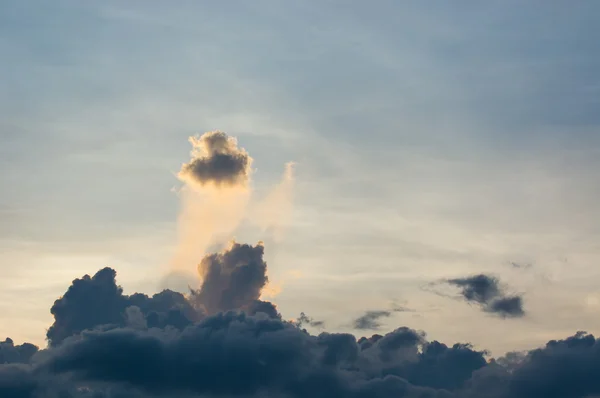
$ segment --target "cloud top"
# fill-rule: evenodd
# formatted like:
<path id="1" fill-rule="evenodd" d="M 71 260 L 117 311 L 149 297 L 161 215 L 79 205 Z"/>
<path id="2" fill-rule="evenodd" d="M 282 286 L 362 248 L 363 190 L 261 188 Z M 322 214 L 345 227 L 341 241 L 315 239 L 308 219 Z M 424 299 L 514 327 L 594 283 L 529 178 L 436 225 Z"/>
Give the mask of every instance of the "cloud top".
<path id="1" fill-rule="evenodd" d="M 179 179 L 192 186 L 202 188 L 208 186 L 213 186 L 218 188 L 231 187 L 246 187 L 250 178 L 252 159 L 244 149 L 239 147 L 236 139 L 220 131 L 213 131 L 188 139 L 193 147 L 190 162 L 183 164 L 178 174 Z"/>

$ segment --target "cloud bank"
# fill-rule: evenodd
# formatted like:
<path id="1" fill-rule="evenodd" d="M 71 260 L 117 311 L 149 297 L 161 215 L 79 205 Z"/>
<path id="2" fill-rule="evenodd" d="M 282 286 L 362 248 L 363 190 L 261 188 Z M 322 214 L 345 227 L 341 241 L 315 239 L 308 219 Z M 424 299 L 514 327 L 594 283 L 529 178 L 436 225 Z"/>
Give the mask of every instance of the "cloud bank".
<path id="1" fill-rule="evenodd" d="M 205 256 L 199 265 L 204 277 L 201 289 L 184 294 L 167 290 L 151 296 L 139 293 L 125 295 L 116 281 L 116 272 L 109 268 L 100 269 L 95 275 L 76 279 L 51 308 L 55 321 L 48 330 L 49 347 L 41 350 L 30 344 L 15 345 L 9 338 L 0 343 L 0 396 L 10 398 L 92 398 L 136 397 L 140 398 L 203 397 L 319 397 L 382 398 L 413 397 L 476 398 L 587 397 L 600 393 L 600 342 L 582 331 L 564 340 L 551 340 L 543 348 L 495 359 L 465 343 L 446 344 L 428 340 L 424 332 L 402 326 L 387 334 L 357 338 L 351 334 L 323 332 L 315 336 L 302 329 L 302 325 L 323 326 L 303 313 L 297 321 L 283 321 L 274 304 L 257 299 L 268 278 L 263 246 L 233 243 L 226 250 Z M 465 299 L 492 305 L 504 305 L 497 283 L 485 278 L 467 278 L 452 281 L 462 288 Z M 373 312 L 372 320 L 385 315 Z"/>

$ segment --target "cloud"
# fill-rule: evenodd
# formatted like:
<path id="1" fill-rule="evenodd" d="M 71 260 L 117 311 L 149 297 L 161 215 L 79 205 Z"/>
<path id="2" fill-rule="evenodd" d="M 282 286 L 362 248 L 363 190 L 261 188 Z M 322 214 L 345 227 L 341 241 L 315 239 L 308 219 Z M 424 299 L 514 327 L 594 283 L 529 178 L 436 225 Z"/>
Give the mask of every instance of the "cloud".
<path id="1" fill-rule="evenodd" d="M 482 306 L 484 311 L 503 317 L 521 317 L 525 315 L 523 307 L 523 300 L 521 296 L 507 296 L 503 290 L 498 279 L 488 275 L 481 274 L 463 278 L 450 279 L 446 281 L 448 284 L 456 286 L 462 289 L 460 293 L 466 301 L 476 303 Z"/>
<path id="2" fill-rule="evenodd" d="M 600 394 L 600 341 L 582 331 L 564 340 L 552 340 L 544 347 L 522 354 L 487 360 L 487 353 L 464 343 L 447 344 L 428 340 L 424 332 L 402 327 L 386 334 L 360 338 L 344 333 L 322 333 L 314 336 L 297 326 L 315 322 L 304 313 L 294 323 L 282 320 L 274 304 L 255 299 L 261 278 L 208 279 L 203 283 L 215 282 L 218 289 L 205 291 L 215 303 L 242 307 L 205 316 L 191 305 L 199 297 L 166 290 L 151 297 L 143 294 L 124 295 L 115 280 L 115 271 L 106 267 L 91 277 L 87 275 L 74 281 L 65 294 L 53 306 L 55 321 L 49 331 L 52 345 L 41 351 L 29 344 L 15 345 L 10 338 L 0 344 L 0 396 L 10 398 L 62 397 L 69 398 L 105 398 L 124 397 L 143 398 L 258 397 L 262 396 L 376 398 L 416 397 L 447 398 L 527 398 L 541 396 L 548 398 L 585 397 Z M 231 270 L 247 266 L 261 276 L 262 246 L 232 244 L 229 250 L 205 257 L 214 267 Z M 465 290 L 463 295 L 478 303 L 519 308 L 518 299 L 493 293 L 502 291 L 492 278 L 454 279 Z M 242 280 L 248 280 L 248 286 L 239 285 Z"/>
<path id="3" fill-rule="evenodd" d="M 413 312 L 413 310 L 393 303 L 391 310 L 369 310 L 359 317 L 353 320 L 352 325 L 354 329 L 361 330 L 379 330 L 382 325 L 380 321 L 383 318 L 388 318 L 395 312 Z"/>
<path id="4" fill-rule="evenodd" d="M 38 351 L 38 347 L 34 345 L 29 343 L 25 343 L 21 345 L 15 345 L 12 339 L 6 337 L 5 341 L 0 341 L 0 365 L 4 364 L 21 363 L 28 363 L 35 353 L 36 354 Z"/>
<path id="5" fill-rule="evenodd" d="M 297 327 L 301 328 L 306 325 L 309 326 L 317 328 L 321 328 L 325 326 L 325 321 L 315 320 L 311 317 L 310 317 L 303 312 L 301 312 L 299 317 L 295 320 L 295 323 Z"/>
<path id="6" fill-rule="evenodd" d="M 183 164 L 178 176 L 183 182 L 201 188 L 210 185 L 217 187 L 245 187 L 248 183 L 251 170 L 252 159 L 244 149 L 238 147 L 237 140 L 220 131 L 212 131 L 197 137 L 191 137 L 189 140 L 193 147 L 191 154 L 192 158 L 190 162 Z"/>
<path id="7" fill-rule="evenodd" d="M 122 288 L 116 282 L 116 270 L 109 268 L 100 269 L 94 276 L 87 275 L 74 280 L 63 296 L 56 300 L 51 309 L 55 321 L 47 331 L 47 338 L 52 346 L 56 346 L 64 340 L 85 330 L 92 330 L 100 327 L 104 330 L 126 327 L 137 329 L 170 327 L 182 329 L 210 314 L 231 310 L 242 310 L 252 315 L 263 313 L 270 317 L 276 318 L 280 317 L 276 306 L 269 302 L 260 300 L 261 292 L 268 281 L 267 272 L 267 265 L 263 258 L 264 248 L 260 242 L 254 246 L 232 242 L 223 252 L 206 255 L 200 262 L 199 271 L 203 280 L 199 289 L 190 291 L 186 294 L 166 289 L 150 297 L 140 293 L 125 295 Z M 22 351 L 27 351 L 28 346 L 20 346 Z M 6 348 L 11 343 L 5 341 Z"/>
<path id="8" fill-rule="evenodd" d="M 214 314 L 218 312 L 242 308 L 251 304 L 260 298 L 261 292 L 268 282 L 267 271 L 267 265 L 263 258 L 264 252 L 264 247 L 261 241 L 255 246 L 237 243 L 232 241 L 229 247 L 220 253 L 211 254 L 204 257 L 198 267 L 199 274 L 203 280 L 200 289 L 194 292 L 194 297 L 202 306 L 208 314 Z"/>
<path id="9" fill-rule="evenodd" d="M 523 308 L 523 299 L 519 296 L 513 296 L 511 297 L 505 297 L 499 298 L 494 300 L 485 307 L 485 310 L 492 313 L 497 314 L 503 317 L 521 317 L 525 315 L 525 312 Z"/>
<path id="10" fill-rule="evenodd" d="M 449 396 L 445 388 L 458 389 L 469 379 L 471 372 L 485 366 L 483 355 L 467 346 L 449 348 L 438 342 L 426 343 L 423 334 L 407 328 L 401 328 L 373 341 L 371 346 L 361 345 L 353 335 L 323 333 L 318 336 L 312 336 L 294 325 L 277 319 L 230 312 L 212 316 L 182 331 L 166 332 L 125 329 L 86 332 L 78 339 L 70 340 L 49 352 L 35 367 L 37 372 L 58 377 L 68 377 L 70 382 L 80 385 L 102 382 L 117 386 L 131 386 L 150 396 L 260 396 L 264 394 L 297 397 L 329 396 L 354 397 L 438 396 Z M 445 372 L 453 368 L 455 377 L 450 380 L 442 378 Z M 471 354 L 472 360 L 460 355 L 451 355 L 459 351 Z M 432 388 L 432 384 L 441 385 L 439 392 Z M 441 377 L 434 380 L 428 374 Z"/>
<path id="11" fill-rule="evenodd" d="M 47 331 L 47 337 L 50 345 L 57 345 L 67 338 L 83 331 L 93 329 L 98 327 L 111 328 L 123 327 L 132 322 L 132 318 L 137 311 L 146 317 L 148 327 L 164 327 L 168 325 L 181 328 L 188 325 L 200 316 L 183 294 L 169 290 L 165 290 L 151 297 L 144 294 L 136 293 L 130 296 L 123 294 L 123 290 L 116 282 L 116 271 L 110 268 L 105 268 L 100 270 L 93 276 L 86 275 L 81 278 L 75 279 L 64 295 L 55 301 L 50 313 L 54 316 L 54 322 Z M 135 311 L 131 306 L 137 307 Z"/>
<path id="12" fill-rule="evenodd" d="M 391 316 L 391 311 L 383 310 L 376 311 L 370 310 L 372 311 L 366 311 L 364 314 L 353 321 L 353 328 L 360 330 L 376 330 L 380 329 L 382 325 L 379 321 L 382 318 L 386 318 Z"/>

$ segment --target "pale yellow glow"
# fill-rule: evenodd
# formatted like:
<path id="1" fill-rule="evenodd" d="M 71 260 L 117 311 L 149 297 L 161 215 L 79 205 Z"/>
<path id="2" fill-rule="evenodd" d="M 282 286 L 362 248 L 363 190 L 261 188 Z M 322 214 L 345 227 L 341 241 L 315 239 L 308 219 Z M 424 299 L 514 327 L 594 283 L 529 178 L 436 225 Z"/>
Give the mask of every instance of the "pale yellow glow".
<path id="1" fill-rule="evenodd" d="M 252 221 L 260 227 L 264 232 L 268 232 L 275 241 L 282 241 L 285 228 L 289 224 L 293 208 L 293 193 L 295 181 L 294 178 L 294 162 L 290 162 L 285 165 L 283 177 L 280 183 L 272 189 L 272 190 L 255 208 L 253 214 Z"/>
<path id="2" fill-rule="evenodd" d="M 283 286 L 284 285 L 269 281 L 263 288 L 261 292 L 260 299 L 263 300 L 271 300 L 273 299 L 281 293 L 283 289 Z"/>
<path id="3" fill-rule="evenodd" d="M 250 191 L 244 188 L 237 188 L 229 187 L 222 189 L 211 187 L 206 187 L 202 189 L 193 189 L 186 185 L 181 191 L 181 211 L 178 218 L 178 239 L 174 255 L 169 263 L 169 271 L 190 271 L 195 272 L 197 265 L 206 253 L 209 246 L 229 242 L 233 233 L 244 217 L 250 196 Z"/>

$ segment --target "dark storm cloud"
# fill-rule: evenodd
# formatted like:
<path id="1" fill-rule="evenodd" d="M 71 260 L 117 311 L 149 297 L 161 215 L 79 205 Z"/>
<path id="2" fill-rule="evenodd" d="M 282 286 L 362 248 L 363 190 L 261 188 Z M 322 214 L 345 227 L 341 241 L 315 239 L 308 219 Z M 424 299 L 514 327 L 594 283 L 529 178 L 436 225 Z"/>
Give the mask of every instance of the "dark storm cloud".
<path id="1" fill-rule="evenodd" d="M 264 249 L 261 242 L 255 246 L 234 243 L 224 252 L 204 256 L 198 268 L 203 279 L 200 289 L 190 292 L 189 296 L 167 289 L 150 297 L 144 294 L 124 295 L 122 288 L 116 284 L 116 271 L 110 268 L 104 268 L 92 276 L 87 275 L 74 281 L 63 296 L 55 301 L 51 309 L 55 321 L 47 331 L 47 337 L 51 345 L 56 345 L 72 335 L 101 326 L 105 329 L 129 326 L 139 328 L 162 328 L 169 326 L 182 329 L 205 316 L 205 311 L 211 314 L 229 310 L 242 310 L 251 315 L 264 313 L 271 317 L 276 318 L 280 316 L 276 308 L 272 303 L 259 300 L 262 289 L 267 282 L 267 265 L 263 259 Z"/>
<path id="2" fill-rule="evenodd" d="M 360 345 L 352 334 L 323 334 L 312 336 L 291 323 L 265 317 L 252 317 L 242 313 L 229 313 L 212 316 L 176 334 L 124 329 L 85 332 L 80 339 L 70 340 L 52 352 L 38 367 L 38 371 L 54 375 L 71 375 L 74 382 L 85 384 L 101 381 L 132 387 L 161 396 L 176 394 L 205 394 L 211 396 L 249 396 L 264 393 L 294 397 L 389 397 L 418 396 L 425 393 L 432 397 L 451 395 L 442 389 L 459 389 L 474 371 L 485 365 L 482 355 L 466 346 L 449 348 L 437 342 L 426 343 L 423 334 L 407 328 L 401 328 L 378 339 L 368 348 Z M 433 380 L 428 374 L 440 375 L 439 379 Z M 468 360 L 468 353 L 479 361 Z M 437 391 L 432 388 L 435 384 L 442 386 Z M 453 377 L 444 376 L 450 370 Z"/>
<path id="3" fill-rule="evenodd" d="M 168 325 L 181 328 L 190 324 L 192 320 L 197 319 L 196 312 L 181 293 L 166 290 L 151 297 L 139 293 L 129 296 L 123 294 L 123 290 L 116 282 L 116 272 L 110 268 L 104 268 L 91 277 L 87 275 L 79 279 L 75 279 L 67 291 L 61 298 L 57 299 L 51 309 L 51 313 L 54 317 L 54 322 L 47 331 L 47 337 L 51 345 L 58 344 L 67 338 L 84 330 L 93 329 L 100 326 L 107 327 L 117 327 L 126 326 L 128 319 L 128 307 L 136 306 L 147 319 L 147 326 L 152 327 L 163 327 Z"/>
<path id="4" fill-rule="evenodd" d="M 6 337 L 6 341 L 0 341 L 0 364 L 23 363 L 28 363 L 33 355 L 38 352 L 38 347 L 34 345 L 29 343 L 25 343 L 21 345 L 15 345 L 12 339 Z"/>
<path id="5" fill-rule="evenodd" d="M 484 311 L 503 317 L 521 317 L 525 315 L 523 307 L 523 299 L 519 296 L 507 296 L 502 288 L 498 279 L 492 276 L 482 274 L 472 276 L 463 278 L 450 279 L 446 281 L 448 284 L 456 286 L 460 288 L 462 297 L 467 301 L 476 303 L 482 306 Z"/>
<path id="6" fill-rule="evenodd" d="M 233 244 L 229 250 L 205 258 L 205 264 L 212 274 L 204 280 L 201 290 L 187 296 L 167 290 L 150 297 L 137 293 L 127 297 L 116 283 L 114 270 L 106 267 L 94 275 L 75 280 L 64 295 L 51 307 L 56 320 L 48 332 L 52 345 L 41 351 L 29 344 L 16 345 L 9 338 L 0 343 L 0 398 L 218 398 L 280 396 L 293 398 L 316 397 L 365 398 L 533 398 L 591 397 L 600 394 L 600 341 L 582 332 L 563 340 L 549 341 L 545 347 L 522 354 L 487 360 L 485 352 L 461 343 L 447 345 L 437 341 L 428 341 L 424 332 L 402 327 L 386 334 L 360 338 L 344 333 L 310 334 L 300 326 L 317 322 L 303 313 L 296 321 L 284 322 L 273 304 L 257 298 L 266 281 L 266 267 L 261 246 Z M 512 316 L 522 310 L 521 297 L 505 295 L 496 278 L 479 275 L 474 277 L 454 279 L 448 282 L 461 288 L 462 297 L 498 314 Z M 207 317 L 193 306 L 205 298 L 216 314 Z M 380 314 L 404 309 L 397 308 L 389 311 L 372 311 L 376 320 Z M 219 307 L 230 307 L 234 311 L 222 312 Z"/>
<path id="7" fill-rule="evenodd" d="M 35 376 L 33 375 L 29 366 L 9 365 L 0 365 L 0 396 L 3 398 L 33 398 L 39 384 Z"/>
<path id="8" fill-rule="evenodd" d="M 267 263 L 263 260 L 264 246 L 260 242 L 255 246 L 232 242 L 231 246 L 222 252 L 205 256 L 198 267 L 199 272 L 203 280 L 200 289 L 194 292 L 195 299 L 202 305 L 208 314 L 212 314 L 222 311 L 244 308 L 260 298 L 261 291 L 268 281 L 267 272 Z"/>
<path id="9" fill-rule="evenodd" d="M 182 181 L 200 186 L 211 184 L 217 187 L 228 186 L 246 186 L 249 179 L 252 159 L 245 150 L 238 148 L 236 139 L 221 131 L 207 132 L 199 137 L 189 138 L 193 148 L 191 161 L 183 165 L 178 175 Z"/>
<path id="10" fill-rule="evenodd" d="M 564 340 L 550 341 L 545 347 L 520 355 L 512 355 L 496 360 L 486 360 L 486 353 L 465 344 L 446 345 L 437 341 L 427 341 L 425 333 L 404 327 L 386 334 L 356 339 L 352 334 L 324 333 L 315 336 L 300 328 L 297 322 L 283 322 L 272 303 L 256 300 L 243 303 L 248 313 L 237 311 L 221 312 L 192 323 L 190 319 L 179 329 L 157 321 L 156 326 L 150 327 L 153 313 L 168 318 L 175 307 L 181 315 L 185 297 L 168 290 L 152 297 L 139 294 L 125 296 L 115 282 L 113 269 L 103 269 L 96 275 L 75 280 L 63 298 L 59 299 L 61 311 L 53 330 L 72 331 L 74 335 L 42 351 L 31 345 L 15 345 L 10 338 L 0 344 L 0 353 L 5 364 L 0 365 L 0 396 L 10 398 L 170 398 L 285 396 L 289 397 L 394 398 L 401 397 L 476 398 L 589 397 L 600 394 L 600 342 L 590 335 L 579 333 Z M 464 277 L 462 285 L 470 289 L 466 294 L 475 302 L 494 303 L 503 311 L 512 312 L 521 306 L 514 297 L 496 297 L 488 292 L 500 291 L 488 283 L 468 284 Z M 93 298 L 113 305 L 110 311 L 103 312 Z M 119 319 L 114 317 L 116 304 L 125 305 Z M 299 318 L 300 323 L 309 322 L 305 314 Z M 107 319 L 111 321 L 107 326 L 101 323 Z M 78 305 L 68 302 L 79 299 Z"/>

